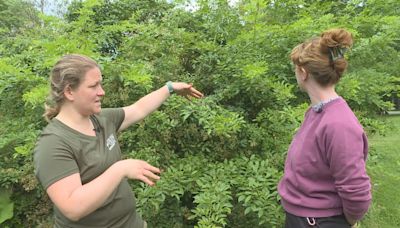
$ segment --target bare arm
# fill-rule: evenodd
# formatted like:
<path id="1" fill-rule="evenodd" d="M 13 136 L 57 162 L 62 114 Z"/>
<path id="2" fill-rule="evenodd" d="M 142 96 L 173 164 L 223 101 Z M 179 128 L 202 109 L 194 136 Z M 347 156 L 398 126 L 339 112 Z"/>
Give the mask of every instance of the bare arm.
<path id="1" fill-rule="evenodd" d="M 52 201 L 61 211 L 66 217 L 73 221 L 77 221 L 99 208 L 117 187 L 123 178 L 138 179 L 152 186 L 159 177 L 154 173 L 160 173 L 159 169 L 148 164 L 147 162 L 139 160 L 128 159 L 126 160 L 118 161 L 111 166 L 102 174 L 90 182 L 82 185 L 80 177 L 78 173 L 66 177 L 54 183 L 47 188 L 47 193 Z"/>
<path id="2" fill-rule="evenodd" d="M 131 125 L 143 119 L 154 111 L 161 106 L 161 105 L 170 95 L 167 86 L 164 86 L 159 89 L 143 97 L 133 104 L 129 106 L 124 107 L 123 109 L 125 113 L 125 117 L 123 121 L 119 130 L 120 131 L 124 130 Z M 174 90 L 177 94 L 185 97 L 189 99 L 189 97 L 201 98 L 203 95 L 202 93 L 193 88 L 191 84 L 180 82 L 173 82 L 172 85 Z"/>

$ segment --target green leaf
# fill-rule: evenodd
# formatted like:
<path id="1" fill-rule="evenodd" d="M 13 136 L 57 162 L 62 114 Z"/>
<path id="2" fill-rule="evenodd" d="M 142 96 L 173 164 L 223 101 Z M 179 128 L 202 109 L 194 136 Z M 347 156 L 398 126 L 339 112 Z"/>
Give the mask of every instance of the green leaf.
<path id="1" fill-rule="evenodd" d="M 12 191 L 7 190 L 2 188 L 1 190 L 0 188 L 0 224 L 9 219 L 13 217 L 13 215 L 14 203 L 10 200 L 11 192 Z"/>
<path id="2" fill-rule="evenodd" d="M 251 212 L 251 207 L 247 207 L 244 212 L 245 216 L 246 215 Z"/>

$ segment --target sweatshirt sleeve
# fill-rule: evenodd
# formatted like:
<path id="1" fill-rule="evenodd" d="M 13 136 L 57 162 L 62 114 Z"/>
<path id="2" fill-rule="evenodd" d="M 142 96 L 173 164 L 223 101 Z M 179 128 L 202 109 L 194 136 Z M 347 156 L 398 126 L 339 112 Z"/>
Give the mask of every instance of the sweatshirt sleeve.
<path id="1" fill-rule="evenodd" d="M 331 172 L 334 179 L 336 188 L 340 197 L 341 197 L 344 213 L 355 220 L 359 220 L 364 216 L 368 209 L 371 202 L 371 188 L 370 179 L 366 172 L 366 161 L 368 149 L 368 144 L 366 136 L 360 125 L 353 125 L 349 122 L 345 123 L 341 122 L 333 124 L 328 128 L 325 140 L 326 144 L 327 160 Z"/>

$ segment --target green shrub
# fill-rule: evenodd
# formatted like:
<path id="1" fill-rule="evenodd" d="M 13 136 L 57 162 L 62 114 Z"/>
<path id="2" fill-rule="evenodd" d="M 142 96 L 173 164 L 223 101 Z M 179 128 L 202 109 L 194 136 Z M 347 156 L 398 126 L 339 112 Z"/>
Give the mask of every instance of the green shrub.
<path id="1" fill-rule="evenodd" d="M 355 1 L 303 1 L 276 1 L 274 5 L 263 1 L 240 1 L 235 5 L 219 0 L 198 1 L 198 10 L 189 11 L 185 6 L 186 1 L 95 0 L 73 1 L 64 19 L 34 13 L 35 23 L 4 16 L 10 14 L 9 5 L 0 0 L 0 18 L 8 23 L 0 25 L 0 190 L 0 224 L 5 227 L 51 227 L 52 217 L 51 203 L 34 176 L 31 152 L 40 131 L 46 124 L 42 117 L 44 100 L 46 96 L 50 69 L 61 55 L 68 53 L 80 53 L 93 57 L 101 65 L 106 96 L 103 101 L 104 107 L 120 107 L 130 104 L 144 95 L 164 85 L 166 81 L 190 81 L 207 96 L 203 99 L 190 102 L 181 97 L 174 95 L 157 111 L 143 121 L 120 134 L 119 139 L 124 157 L 143 159 L 163 169 L 162 178 L 154 188 L 135 181 L 130 182 L 137 197 L 138 210 L 152 227 L 280 227 L 284 216 L 279 200 L 276 187 L 282 173 L 286 151 L 292 137 L 299 127 L 308 106 L 308 97 L 298 89 L 288 55 L 296 44 L 331 27 L 346 27 L 355 34 L 355 46 L 347 56 L 350 67 L 336 89 L 348 102 L 369 134 L 386 132 L 387 126 L 375 118 L 393 107 L 390 101 L 392 94 L 399 94 L 399 17 L 396 9 L 400 8 L 398 1 L 369 1 L 365 4 L 359 4 Z M 19 0 L 14 0 L 15 6 L 23 6 Z"/>

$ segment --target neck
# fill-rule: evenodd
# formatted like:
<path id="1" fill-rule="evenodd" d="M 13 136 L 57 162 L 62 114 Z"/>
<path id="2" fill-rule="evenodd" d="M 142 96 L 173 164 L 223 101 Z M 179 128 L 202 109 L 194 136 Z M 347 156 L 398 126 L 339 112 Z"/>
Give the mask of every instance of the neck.
<path id="1" fill-rule="evenodd" d="M 339 96 L 336 92 L 335 90 L 335 86 L 334 85 L 325 87 L 321 87 L 315 83 L 312 85 L 311 85 L 307 88 L 307 92 L 309 96 L 311 101 L 311 105 L 315 105 L 321 102 L 327 101 L 331 99 L 335 98 Z"/>
<path id="2" fill-rule="evenodd" d="M 90 119 L 90 115 L 83 115 L 71 107 L 67 107 L 67 104 L 64 104 L 61 108 L 59 113 L 55 118 L 62 122 L 73 129 L 85 134 L 89 135 L 93 135 L 94 133 L 93 131 L 94 127 Z"/>

